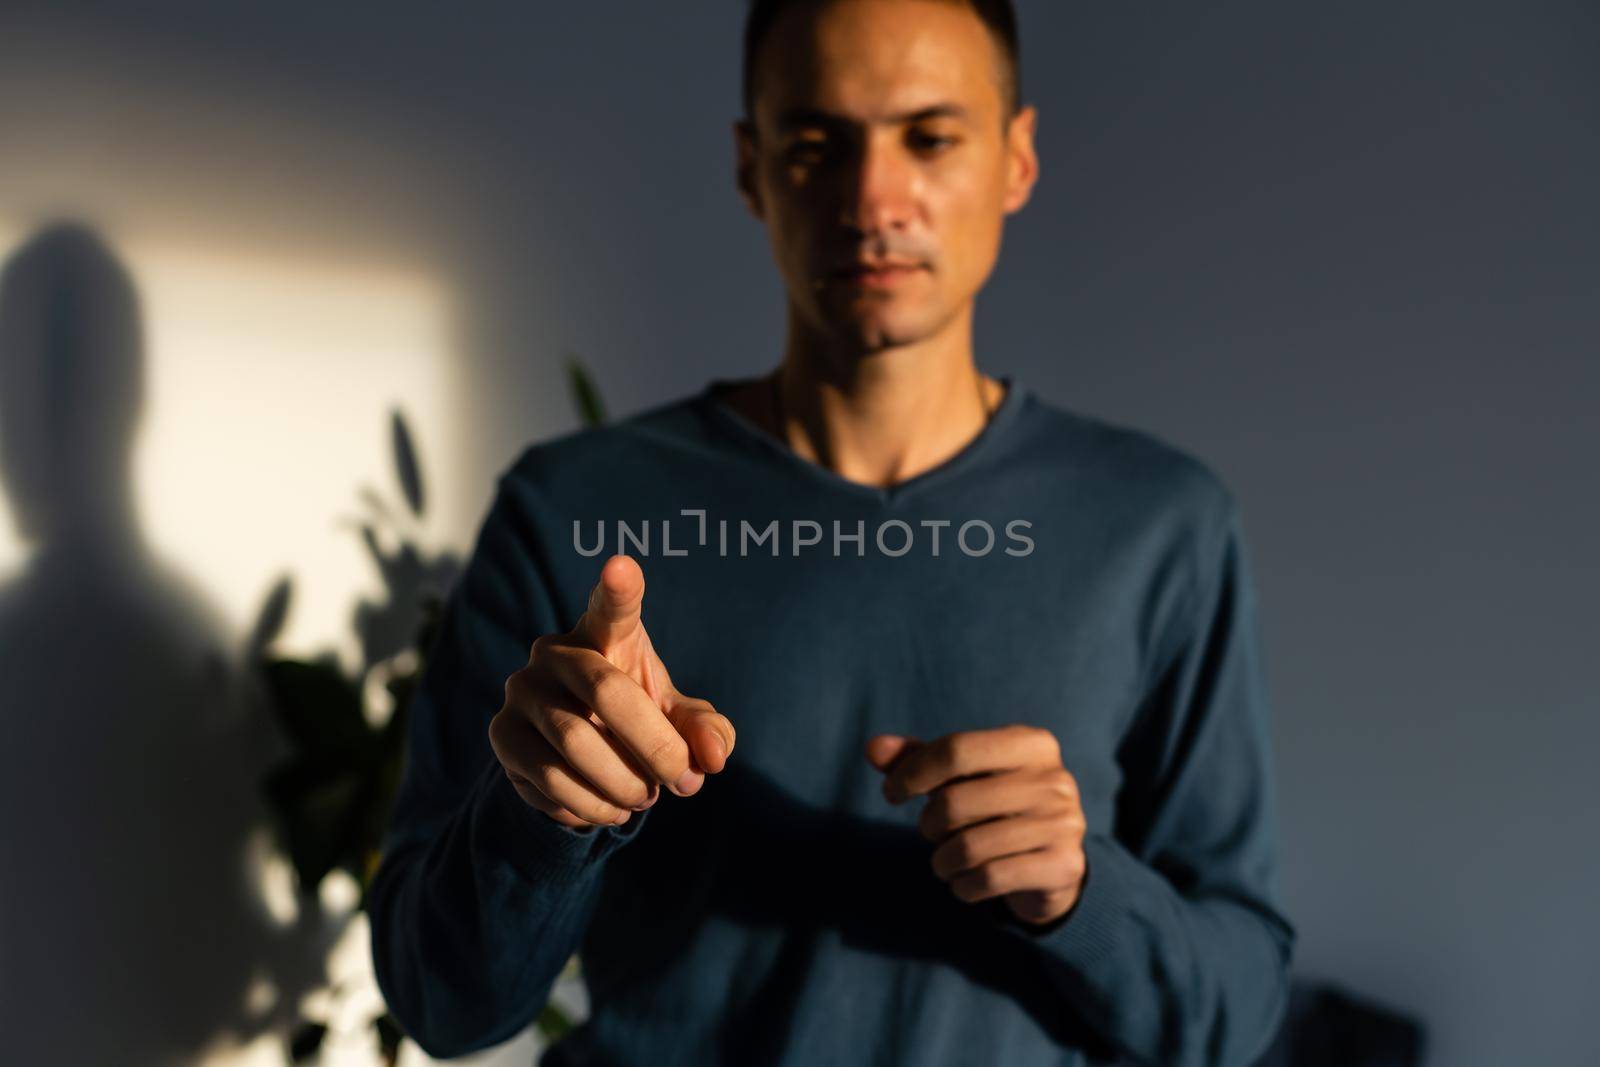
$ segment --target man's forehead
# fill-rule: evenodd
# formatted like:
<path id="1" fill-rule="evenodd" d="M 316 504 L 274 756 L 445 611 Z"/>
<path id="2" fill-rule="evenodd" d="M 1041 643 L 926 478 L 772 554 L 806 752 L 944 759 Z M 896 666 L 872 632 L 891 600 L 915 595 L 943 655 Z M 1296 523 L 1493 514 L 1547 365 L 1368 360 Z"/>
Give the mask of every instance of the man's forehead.
<path id="1" fill-rule="evenodd" d="M 765 109 L 780 129 L 821 122 L 897 123 L 942 116 L 971 122 L 999 99 L 997 50 L 987 28 L 966 5 L 913 0 L 902 4 L 865 2 L 829 4 L 806 20 L 800 13 L 807 5 L 799 5 L 775 27 L 764 59 Z"/>

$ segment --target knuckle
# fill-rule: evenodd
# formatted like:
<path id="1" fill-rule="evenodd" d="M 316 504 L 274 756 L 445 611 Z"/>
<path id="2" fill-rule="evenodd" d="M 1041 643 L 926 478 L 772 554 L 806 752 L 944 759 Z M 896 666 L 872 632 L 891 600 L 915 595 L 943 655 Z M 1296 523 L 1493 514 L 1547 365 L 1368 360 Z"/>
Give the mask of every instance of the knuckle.
<path id="1" fill-rule="evenodd" d="M 1081 850 L 1075 848 L 1067 850 L 1061 865 L 1061 870 L 1065 883 L 1071 884 L 1081 880 L 1086 870 L 1086 862 Z"/>
<path id="2" fill-rule="evenodd" d="M 957 865 L 959 869 L 964 869 L 973 865 L 977 860 L 977 850 L 971 834 L 963 833 L 954 837 L 946 846 L 950 860 Z"/>
<path id="3" fill-rule="evenodd" d="M 954 734 L 940 739 L 934 743 L 932 755 L 934 764 L 939 772 L 947 774 L 959 767 L 968 754 L 971 742 L 965 734 Z"/>
<path id="4" fill-rule="evenodd" d="M 1072 774 L 1064 769 L 1054 769 L 1047 774 L 1046 781 L 1048 787 L 1052 793 L 1069 802 L 1076 803 L 1080 797 L 1077 783 Z"/>
<path id="5" fill-rule="evenodd" d="M 590 674 L 591 681 L 590 688 L 595 709 L 599 710 L 602 706 L 611 707 L 622 701 L 629 686 L 633 684 L 626 676 L 614 670 L 596 670 Z"/>
<path id="6" fill-rule="evenodd" d="M 553 790 L 557 782 L 557 776 L 552 765 L 542 761 L 522 772 L 524 776 L 546 795 L 553 795 Z"/>
<path id="7" fill-rule="evenodd" d="M 534 791 L 522 780 L 507 776 L 514 791 L 523 802 L 529 806 L 543 810 L 545 805 L 541 805 Z"/>
<path id="8" fill-rule="evenodd" d="M 505 681 L 503 689 L 504 697 L 504 707 L 517 707 L 522 701 L 527 688 L 527 679 L 523 669 L 519 669 L 508 676 Z"/>
<path id="9" fill-rule="evenodd" d="M 940 803 L 940 812 L 947 826 L 956 827 L 972 819 L 973 799 L 969 785 L 962 783 L 957 783 L 937 791 L 936 796 Z"/>
<path id="10" fill-rule="evenodd" d="M 1087 833 L 1087 823 L 1086 819 L 1080 810 L 1075 810 L 1068 816 L 1067 827 L 1067 836 L 1076 845 L 1080 845 Z"/>
<path id="11" fill-rule="evenodd" d="M 680 736 L 673 734 L 662 736 L 647 744 L 647 749 L 643 754 L 646 764 L 659 773 L 669 775 L 674 783 L 688 768 L 688 759 L 687 746 Z"/>
<path id="12" fill-rule="evenodd" d="M 580 747 L 583 737 L 589 727 L 585 721 L 574 715 L 562 715 L 554 720 L 552 724 L 553 740 L 556 747 L 565 757 Z"/>
<path id="13" fill-rule="evenodd" d="M 1043 816 L 1043 825 L 1047 827 L 1052 841 L 1071 840 L 1074 830 L 1074 822 L 1070 812 L 1061 812 Z"/>
<path id="14" fill-rule="evenodd" d="M 506 740 L 505 735 L 509 720 L 503 709 L 491 717 L 487 729 L 487 734 L 491 747 L 495 752 L 499 759 Z"/>

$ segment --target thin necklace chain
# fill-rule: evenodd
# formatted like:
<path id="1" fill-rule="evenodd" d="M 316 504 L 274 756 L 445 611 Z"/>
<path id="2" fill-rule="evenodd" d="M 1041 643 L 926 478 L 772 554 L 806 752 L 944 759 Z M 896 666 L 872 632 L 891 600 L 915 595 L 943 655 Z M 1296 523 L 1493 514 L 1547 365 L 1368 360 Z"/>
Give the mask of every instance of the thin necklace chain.
<path id="1" fill-rule="evenodd" d="M 779 437 L 787 444 L 785 408 L 782 399 L 779 373 L 775 372 L 771 377 L 773 409 L 776 429 Z M 981 373 L 977 377 L 978 397 L 984 416 L 984 424 L 987 428 L 993 417 L 993 411 L 985 394 L 983 377 Z"/>

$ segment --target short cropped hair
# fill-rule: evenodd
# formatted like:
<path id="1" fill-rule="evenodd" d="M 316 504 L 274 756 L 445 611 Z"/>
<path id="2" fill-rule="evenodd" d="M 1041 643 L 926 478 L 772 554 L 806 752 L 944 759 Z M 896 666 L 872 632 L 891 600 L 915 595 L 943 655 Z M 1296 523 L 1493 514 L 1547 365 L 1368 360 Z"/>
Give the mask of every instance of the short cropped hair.
<path id="1" fill-rule="evenodd" d="M 1012 0 L 947 0 L 965 4 L 975 12 L 987 28 L 1001 55 L 1001 89 L 1003 118 L 1010 120 L 1021 107 L 1021 85 L 1020 52 L 1015 11 Z M 750 0 L 744 31 L 742 73 L 742 103 L 746 120 L 754 120 L 755 58 L 763 41 L 781 13 L 797 3 L 816 3 L 820 0 Z"/>

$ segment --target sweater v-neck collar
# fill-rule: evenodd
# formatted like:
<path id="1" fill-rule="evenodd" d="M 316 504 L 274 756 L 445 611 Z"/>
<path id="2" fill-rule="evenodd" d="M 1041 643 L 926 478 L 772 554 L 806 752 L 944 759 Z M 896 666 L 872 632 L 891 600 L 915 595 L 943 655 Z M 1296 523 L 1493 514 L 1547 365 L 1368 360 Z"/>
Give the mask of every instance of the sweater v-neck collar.
<path id="1" fill-rule="evenodd" d="M 1004 396 L 983 428 L 956 453 L 930 468 L 889 487 L 872 486 L 851 480 L 826 467 L 800 456 L 785 444 L 719 399 L 723 392 L 741 383 L 733 379 L 714 378 L 695 399 L 696 406 L 716 425 L 773 461 L 834 492 L 885 505 L 893 504 L 929 491 L 959 476 L 994 449 L 1016 419 L 1028 393 L 1027 387 L 1006 374 L 996 377 L 1006 387 Z"/>

